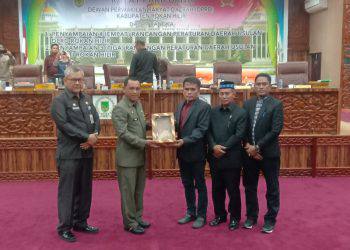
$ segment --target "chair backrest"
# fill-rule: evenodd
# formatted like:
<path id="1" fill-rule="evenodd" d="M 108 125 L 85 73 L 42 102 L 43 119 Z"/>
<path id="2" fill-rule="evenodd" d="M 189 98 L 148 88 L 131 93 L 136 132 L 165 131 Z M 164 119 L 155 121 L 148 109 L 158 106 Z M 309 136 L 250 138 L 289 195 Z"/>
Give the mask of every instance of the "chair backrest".
<path id="1" fill-rule="evenodd" d="M 13 78 L 14 83 L 21 82 L 31 82 L 36 84 L 37 83 L 42 83 L 42 65 L 15 65 L 12 70 Z"/>
<path id="2" fill-rule="evenodd" d="M 185 78 L 190 77 L 195 77 L 196 75 L 196 69 L 195 65 L 189 64 L 168 64 L 167 71 L 167 82 L 172 81 L 175 83 L 182 83 Z"/>
<path id="3" fill-rule="evenodd" d="M 107 64 L 103 64 L 103 68 L 104 72 L 105 82 L 108 87 L 110 87 L 111 83 L 111 81 L 115 81 L 113 82 L 118 83 L 124 82 L 124 80 L 128 75 L 128 70 L 126 66 L 114 65 Z"/>
<path id="4" fill-rule="evenodd" d="M 239 62 L 228 62 L 222 61 L 224 62 L 215 62 L 213 65 L 213 83 L 217 83 L 218 79 L 229 81 L 233 81 L 236 84 L 241 84 L 242 82 L 242 64 Z"/>
<path id="5" fill-rule="evenodd" d="M 87 89 L 94 89 L 95 87 L 95 70 L 93 65 L 75 65 L 84 71 L 84 82 Z"/>
<path id="6" fill-rule="evenodd" d="M 283 82 L 283 86 L 286 87 L 290 84 L 303 84 L 308 83 L 308 62 L 304 61 L 292 61 L 294 62 L 279 63 L 277 67 L 277 79 L 275 80 L 279 81 L 281 78 Z"/>

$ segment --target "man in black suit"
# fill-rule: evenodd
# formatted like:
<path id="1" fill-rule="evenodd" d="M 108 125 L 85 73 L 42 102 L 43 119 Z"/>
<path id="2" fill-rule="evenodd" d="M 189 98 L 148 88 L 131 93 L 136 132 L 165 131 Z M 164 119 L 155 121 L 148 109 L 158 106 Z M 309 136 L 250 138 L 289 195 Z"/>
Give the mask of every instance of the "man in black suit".
<path id="1" fill-rule="evenodd" d="M 230 220 L 229 229 L 234 230 L 238 228 L 241 217 L 241 202 L 239 185 L 242 165 L 242 140 L 244 139 L 246 126 L 246 111 L 234 103 L 235 91 L 233 82 L 220 82 L 219 93 L 220 105 L 212 109 L 211 114 L 208 136 L 209 149 L 208 147 L 210 169 L 212 180 L 212 195 L 215 214 L 215 218 L 208 225 L 215 226 L 227 221 L 227 212 L 225 208 L 226 190 L 229 197 L 228 211 L 230 214 Z"/>
<path id="2" fill-rule="evenodd" d="M 58 210 L 59 224 L 57 228 L 57 232 L 61 239 L 70 242 L 77 241 L 70 229 L 87 233 L 98 233 L 100 229 L 86 224 L 89 217 L 92 197 L 93 150 L 97 142 L 100 129 L 100 123 L 99 116 L 92 102 L 92 98 L 83 92 L 84 80 L 84 72 L 76 66 L 66 67 L 64 80 L 65 88 L 64 92 L 54 98 L 51 108 L 51 115 L 56 125 L 58 131 L 57 135 L 58 141 L 56 157 L 59 176 L 58 197 Z"/>
<path id="3" fill-rule="evenodd" d="M 153 53 L 147 50 L 146 47 L 145 42 L 141 40 L 137 40 L 135 44 L 136 53 L 133 55 L 132 60 L 130 65 L 129 76 L 135 78 L 141 83 L 145 82 L 150 83 L 154 82 L 153 81 L 153 72 L 158 82 L 159 78 L 158 65 L 158 61 L 156 55 Z"/>
<path id="4" fill-rule="evenodd" d="M 243 108 L 248 112 L 247 135 L 245 147 L 246 152 L 245 157 L 245 161 L 243 169 L 243 181 L 245 188 L 247 215 L 247 219 L 244 225 L 245 228 L 250 229 L 256 224 L 259 210 L 257 194 L 257 190 L 259 175 L 259 170 L 262 170 L 266 182 L 267 188 L 266 198 L 268 210 L 264 217 L 264 225 L 261 232 L 268 233 L 272 233 L 274 229 L 280 205 L 280 200 L 279 183 L 278 179 L 280 166 L 280 150 L 278 138 L 283 128 L 283 106 L 281 101 L 269 95 L 271 87 L 271 77 L 267 74 L 261 73 L 256 76 L 254 88 L 256 96 L 245 102 Z"/>
<path id="5" fill-rule="evenodd" d="M 185 217 L 178 220 L 178 224 L 185 224 L 194 221 L 192 228 L 202 228 L 206 223 L 206 216 L 208 201 L 204 172 L 206 160 L 206 136 L 209 125 L 210 113 L 210 105 L 199 99 L 201 81 L 194 77 L 187 77 L 183 83 L 183 94 L 186 100 L 178 105 L 175 115 L 176 127 L 179 139 L 176 144 L 177 150 L 177 154 L 180 170 L 181 178 L 185 191 L 187 210 Z M 196 202 L 195 187 L 198 191 L 198 206 L 196 210 Z"/>

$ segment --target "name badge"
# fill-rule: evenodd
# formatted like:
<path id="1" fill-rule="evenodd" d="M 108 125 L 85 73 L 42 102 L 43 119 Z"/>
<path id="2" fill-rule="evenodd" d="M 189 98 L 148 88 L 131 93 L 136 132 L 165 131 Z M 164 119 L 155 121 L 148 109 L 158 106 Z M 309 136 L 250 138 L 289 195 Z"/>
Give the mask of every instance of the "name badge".
<path id="1" fill-rule="evenodd" d="M 80 109 L 79 106 L 75 103 L 73 103 L 72 108 L 74 110 L 79 110 Z"/>
<path id="2" fill-rule="evenodd" d="M 94 119 L 92 114 L 89 115 L 91 124 L 94 124 Z"/>

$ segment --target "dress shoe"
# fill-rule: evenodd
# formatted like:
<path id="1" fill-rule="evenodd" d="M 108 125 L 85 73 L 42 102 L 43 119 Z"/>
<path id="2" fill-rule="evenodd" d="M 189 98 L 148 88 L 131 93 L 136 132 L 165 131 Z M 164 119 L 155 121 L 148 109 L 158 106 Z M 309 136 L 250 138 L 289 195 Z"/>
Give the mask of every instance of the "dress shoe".
<path id="1" fill-rule="evenodd" d="M 225 217 L 216 217 L 216 218 L 212 220 L 209 224 L 211 226 L 216 226 L 227 221 L 227 218 Z"/>
<path id="2" fill-rule="evenodd" d="M 195 220 L 196 218 L 196 217 L 192 215 L 186 214 L 185 217 L 182 218 L 178 220 L 178 223 L 181 224 L 186 224 L 190 222 Z"/>
<path id="3" fill-rule="evenodd" d="M 144 234 L 145 232 L 144 228 L 142 228 L 142 227 L 138 225 L 139 226 L 131 227 L 127 228 L 127 227 L 124 228 L 125 230 L 133 234 L 140 235 L 140 234 Z"/>
<path id="4" fill-rule="evenodd" d="M 234 230 L 238 229 L 239 225 L 239 222 L 235 221 L 236 220 L 231 220 L 230 224 L 229 225 L 229 230 L 233 231 Z"/>
<path id="5" fill-rule="evenodd" d="M 99 228 L 88 225 L 84 226 L 75 226 L 74 225 L 73 230 L 81 232 L 95 234 L 99 232 Z"/>
<path id="6" fill-rule="evenodd" d="M 138 222 L 139 226 L 145 229 L 150 227 L 152 225 L 148 222 L 146 221 L 142 221 L 142 220 Z"/>
<path id="7" fill-rule="evenodd" d="M 267 222 L 265 222 L 262 229 L 262 232 L 268 234 L 272 233 L 274 230 L 275 225 L 271 223 Z"/>
<path id="8" fill-rule="evenodd" d="M 202 217 L 197 217 L 192 226 L 192 228 L 197 229 L 202 228 L 206 223 L 206 219 Z"/>
<path id="9" fill-rule="evenodd" d="M 256 220 L 255 220 L 248 218 L 245 222 L 243 226 L 243 228 L 250 229 L 252 229 L 255 224 L 256 226 L 257 221 L 256 223 Z"/>
<path id="10" fill-rule="evenodd" d="M 75 236 L 74 235 L 71 231 L 61 231 L 63 232 L 58 232 L 59 235 L 61 239 L 66 241 L 69 242 L 75 242 L 76 240 Z"/>

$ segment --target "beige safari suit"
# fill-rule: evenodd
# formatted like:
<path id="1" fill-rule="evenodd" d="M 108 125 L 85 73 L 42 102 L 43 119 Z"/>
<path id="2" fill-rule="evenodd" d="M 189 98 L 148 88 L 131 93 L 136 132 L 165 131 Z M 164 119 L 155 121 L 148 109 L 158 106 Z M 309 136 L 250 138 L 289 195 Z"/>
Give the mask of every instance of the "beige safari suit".
<path id="1" fill-rule="evenodd" d="M 119 187 L 121 194 L 121 204 L 124 228 L 136 227 L 142 219 L 143 205 L 143 196 L 145 185 L 146 174 L 145 173 L 145 156 L 146 134 L 146 122 L 141 103 L 140 102 L 132 103 L 125 95 L 120 102 L 114 107 L 112 114 L 112 121 L 117 135 L 116 162 Z"/>

